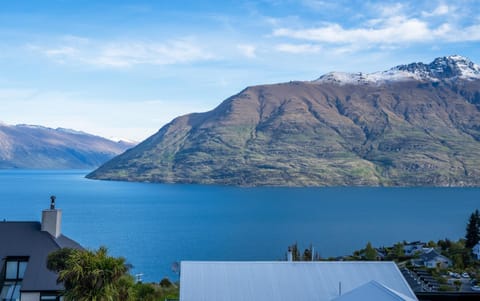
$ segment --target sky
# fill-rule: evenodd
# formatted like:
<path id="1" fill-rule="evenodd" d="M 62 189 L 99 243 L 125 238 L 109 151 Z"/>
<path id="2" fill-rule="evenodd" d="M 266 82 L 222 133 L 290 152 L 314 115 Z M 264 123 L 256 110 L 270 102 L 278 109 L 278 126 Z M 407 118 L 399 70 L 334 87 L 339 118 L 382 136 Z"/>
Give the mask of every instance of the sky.
<path id="1" fill-rule="evenodd" d="M 32 0 L 28 1 L 1 1 L 0 6 L 0 121 L 7 124 L 30 124 L 74 129 L 113 139 L 144 140 L 179 115 L 210 110 L 248 86 L 300 80 L 313 80 L 330 71 L 359 72 L 372 72 L 386 70 L 397 65 L 418 62 L 430 63 L 436 57 L 456 54 L 465 56 L 480 64 L 480 1 L 373 1 L 269 0 L 247 1 L 169 1 L 165 0 L 138 1 Z"/>

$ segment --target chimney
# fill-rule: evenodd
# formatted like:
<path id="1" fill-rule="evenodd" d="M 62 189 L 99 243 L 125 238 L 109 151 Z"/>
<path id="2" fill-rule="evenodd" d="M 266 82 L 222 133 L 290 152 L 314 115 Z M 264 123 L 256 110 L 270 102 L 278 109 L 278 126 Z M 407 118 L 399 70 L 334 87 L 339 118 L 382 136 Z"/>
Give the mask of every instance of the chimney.
<path id="1" fill-rule="evenodd" d="M 42 217 L 41 230 L 47 232 L 56 238 L 61 235 L 61 223 L 62 211 L 55 208 L 55 203 L 56 197 L 51 195 L 50 199 L 51 199 L 50 209 L 46 209 L 42 211 Z"/>
<path id="2" fill-rule="evenodd" d="M 293 262 L 293 256 L 291 247 L 288 247 L 287 257 L 287 261 L 291 262 L 292 260 Z"/>

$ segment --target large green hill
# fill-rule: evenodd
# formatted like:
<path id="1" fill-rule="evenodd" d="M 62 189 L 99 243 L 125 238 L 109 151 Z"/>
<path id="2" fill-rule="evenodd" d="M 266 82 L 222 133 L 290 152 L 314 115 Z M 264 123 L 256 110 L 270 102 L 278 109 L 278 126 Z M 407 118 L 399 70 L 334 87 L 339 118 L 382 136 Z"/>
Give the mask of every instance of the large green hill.
<path id="1" fill-rule="evenodd" d="M 226 100 L 211 112 L 190 114 L 176 118 L 138 146 L 111 160 L 87 176 L 96 179 L 174 183 L 193 183 L 255 186 L 259 185 L 304 186 L 368 185 L 403 186 L 480 186 L 480 68 L 463 57 L 453 56 L 438 59 L 428 65 L 420 63 L 398 66 L 387 71 L 367 75 L 331 73 L 311 82 L 294 82 L 250 87 Z"/>

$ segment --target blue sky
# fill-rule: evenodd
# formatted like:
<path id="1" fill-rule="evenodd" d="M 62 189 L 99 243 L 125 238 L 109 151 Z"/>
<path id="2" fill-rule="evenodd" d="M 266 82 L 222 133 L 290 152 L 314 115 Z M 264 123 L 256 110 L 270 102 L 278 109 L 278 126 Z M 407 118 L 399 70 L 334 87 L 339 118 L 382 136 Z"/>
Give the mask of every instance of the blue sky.
<path id="1" fill-rule="evenodd" d="M 318 0 L 202 1 L 33 1 L 2 1 L 0 11 L 0 120 L 8 124 L 22 123 L 71 128 L 111 138 L 125 138 L 139 141 L 154 133 L 162 126 L 178 115 L 209 110 L 218 105 L 221 101 L 248 86 L 297 80 L 312 80 L 329 71 L 370 72 L 385 70 L 396 65 L 421 61 L 427 63 L 440 56 L 460 54 L 480 64 L 480 1 L 322 1 Z"/>

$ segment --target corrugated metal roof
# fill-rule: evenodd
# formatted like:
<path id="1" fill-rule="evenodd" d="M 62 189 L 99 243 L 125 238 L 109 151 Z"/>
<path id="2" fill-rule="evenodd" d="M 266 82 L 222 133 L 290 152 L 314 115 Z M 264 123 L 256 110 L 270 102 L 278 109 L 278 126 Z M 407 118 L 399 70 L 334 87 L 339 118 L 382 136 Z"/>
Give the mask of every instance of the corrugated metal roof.
<path id="1" fill-rule="evenodd" d="M 183 261 L 181 265 L 180 284 L 180 301 L 254 301 L 277 300 L 330 301 L 339 296 L 339 285 L 343 294 L 374 280 L 393 290 L 417 301 L 417 299 L 394 262 L 203 262 Z"/>
<path id="2" fill-rule="evenodd" d="M 414 301 L 416 300 L 397 292 L 374 280 L 373 280 L 361 286 L 350 291 L 345 294 L 334 299 L 331 301 Z"/>

